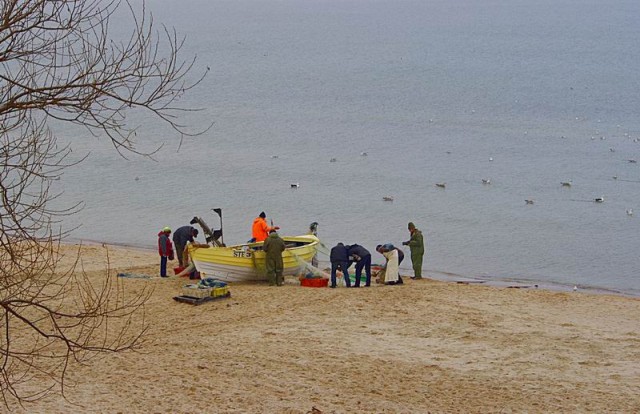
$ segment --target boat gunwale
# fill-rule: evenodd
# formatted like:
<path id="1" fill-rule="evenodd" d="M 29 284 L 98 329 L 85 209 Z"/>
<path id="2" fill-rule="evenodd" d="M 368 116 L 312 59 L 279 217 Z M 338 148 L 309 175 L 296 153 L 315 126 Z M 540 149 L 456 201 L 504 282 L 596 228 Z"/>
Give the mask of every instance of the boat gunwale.
<path id="1" fill-rule="evenodd" d="M 208 247 L 193 246 L 189 247 L 189 250 L 207 249 L 222 250 L 242 250 L 247 247 L 253 250 L 251 251 L 258 252 L 263 251 L 262 248 L 264 241 L 258 242 L 250 242 L 225 246 L 213 246 L 209 245 Z M 310 235 L 302 235 L 298 236 L 284 236 L 280 237 L 286 242 L 306 242 L 303 245 L 290 247 L 285 247 L 285 251 L 289 250 L 308 247 L 314 244 L 319 244 L 319 240 L 316 236 Z"/>

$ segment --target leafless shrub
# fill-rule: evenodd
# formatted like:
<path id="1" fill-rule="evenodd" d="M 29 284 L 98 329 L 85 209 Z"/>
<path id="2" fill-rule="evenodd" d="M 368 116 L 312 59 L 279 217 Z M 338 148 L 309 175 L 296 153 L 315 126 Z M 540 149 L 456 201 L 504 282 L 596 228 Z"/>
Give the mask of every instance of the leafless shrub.
<path id="1" fill-rule="evenodd" d="M 102 283 L 97 285 L 80 268 L 58 269 L 60 242 L 66 234 L 60 224 L 61 215 L 74 214 L 81 205 L 74 205 L 62 210 L 50 210 L 50 202 L 61 195 L 51 192 L 51 183 L 61 178 L 62 172 L 83 159 L 73 159 L 69 145 L 60 145 L 49 127 L 51 121 L 81 125 L 90 133 L 110 140 L 118 152 L 153 155 L 137 150 L 134 139 L 137 130 L 126 122 L 129 111 L 146 111 L 171 127 L 179 137 L 192 134 L 179 121 L 181 112 L 190 110 L 180 107 L 179 99 L 201 81 L 201 77 L 187 81 L 195 60 L 179 59 L 183 42 L 174 31 L 164 27 L 157 31 L 142 2 L 139 11 L 129 1 L 95 0 L 1 0 L 0 7 L 0 392 L 5 404 L 36 400 L 54 389 L 64 393 L 65 375 L 71 361 L 83 361 L 102 352 L 117 352 L 138 347 L 147 328 L 143 310 L 150 291 L 144 290 L 128 297 L 116 277 L 107 270 Z M 131 18 L 131 32 L 128 37 L 116 39 L 109 36 L 114 13 L 124 13 Z M 33 383 L 46 385 L 34 390 Z"/>

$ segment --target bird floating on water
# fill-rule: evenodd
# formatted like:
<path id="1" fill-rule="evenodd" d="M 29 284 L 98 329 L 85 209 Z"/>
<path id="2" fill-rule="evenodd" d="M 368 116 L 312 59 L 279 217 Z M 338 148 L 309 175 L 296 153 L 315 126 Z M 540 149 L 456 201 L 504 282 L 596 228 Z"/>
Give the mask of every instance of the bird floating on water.
<path id="1" fill-rule="evenodd" d="M 617 180 L 618 178 L 618 176 L 616 175 L 612 177 L 614 178 L 612 179 Z"/>
<path id="2" fill-rule="evenodd" d="M 528 204 L 534 204 L 534 200 L 532 199 L 525 199 L 525 203 Z"/>
<path id="3" fill-rule="evenodd" d="M 271 158 L 274 159 L 276 159 L 280 157 L 277 155 L 272 155 Z"/>
<path id="4" fill-rule="evenodd" d="M 338 160 L 336 158 L 332 158 L 328 161 L 332 162 L 336 162 Z"/>
<path id="5" fill-rule="evenodd" d="M 630 208 L 626 210 L 627 215 L 632 216 L 633 214 L 633 210 Z"/>
<path id="6" fill-rule="evenodd" d="M 633 159 L 629 159 L 628 162 L 631 163 L 637 163 L 637 160 Z"/>
<path id="7" fill-rule="evenodd" d="M 363 156 L 368 156 L 368 153 L 366 152 L 361 152 L 360 155 Z"/>
<path id="8" fill-rule="evenodd" d="M 298 183 L 294 183 L 290 184 L 291 188 L 299 188 L 300 184 Z"/>
<path id="9" fill-rule="evenodd" d="M 493 161 L 493 157 L 489 157 L 489 161 Z"/>
<path id="10" fill-rule="evenodd" d="M 489 178 L 485 178 L 487 179 L 482 179 L 482 183 L 487 185 L 490 184 L 491 184 L 491 179 Z"/>
<path id="11" fill-rule="evenodd" d="M 572 180 L 568 180 L 568 181 L 561 182 L 561 185 L 565 187 L 571 187 L 572 183 Z"/>
<path id="12" fill-rule="evenodd" d="M 383 200 L 386 201 L 392 201 L 394 200 L 393 196 L 383 196 Z"/>
<path id="13" fill-rule="evenodd" d="M 440 188 L 444 188 L 446 187 L 446 183 L 436 183 L 435 185 Z"/>
<path id="14" fill-rule="evenodd" d="M 603 203 L 604 201 L 604 197 L 598 197 L 594 199 L 594 202 L 599 203 Z"/>

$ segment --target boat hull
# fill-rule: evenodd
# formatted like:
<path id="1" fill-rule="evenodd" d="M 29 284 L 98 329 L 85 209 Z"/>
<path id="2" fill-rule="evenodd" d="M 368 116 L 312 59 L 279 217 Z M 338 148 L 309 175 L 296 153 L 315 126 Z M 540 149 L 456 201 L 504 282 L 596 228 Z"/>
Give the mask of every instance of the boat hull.
<path id="1" fill-rule="evenodd" d="M 266 255 L 262 248 L 263 242 L 221 247 L 197 247 L 189 246 L 188 251 L 191 259 L 202 278 L 210 277 L 229 282 L 250 281 L 262 281 L 267 280 L 266 269 Z M 283 275 L 295 275 L 301 272 L 314 256 L 319 242 L 318 238 L 312 235 L 304 235 L 292 237 L 288 236 L 282 237 L 285 242 L 286 249 L 283 253 Z"/>

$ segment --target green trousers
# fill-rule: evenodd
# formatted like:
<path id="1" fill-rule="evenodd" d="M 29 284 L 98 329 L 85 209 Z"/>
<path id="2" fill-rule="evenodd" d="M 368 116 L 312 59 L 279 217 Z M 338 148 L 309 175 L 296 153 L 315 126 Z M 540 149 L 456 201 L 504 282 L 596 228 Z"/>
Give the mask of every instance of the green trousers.
<path id="1" fill-rule="evenodd" d="M 269 283 L 272 287 L 274 285 L 281 286 L 283 283 L 283 268 L 282 263 L 280 263 L 276 260 L 271 260 L 267 257 L 266 264 L 266 271 Z"/>
<path id="2" fill-rule="evenodd" d="M 422 264 L 424 252 L 419 252 L 421 253 L 412 253 L 411 256 L 412 264 L 414 272 L 414 277 L 417 278 L 422 278 Z"/>

